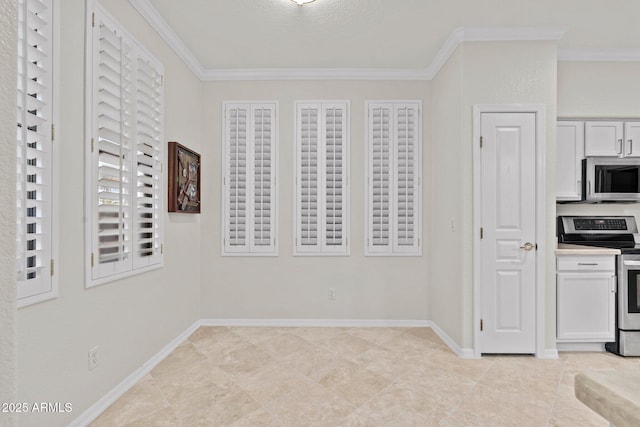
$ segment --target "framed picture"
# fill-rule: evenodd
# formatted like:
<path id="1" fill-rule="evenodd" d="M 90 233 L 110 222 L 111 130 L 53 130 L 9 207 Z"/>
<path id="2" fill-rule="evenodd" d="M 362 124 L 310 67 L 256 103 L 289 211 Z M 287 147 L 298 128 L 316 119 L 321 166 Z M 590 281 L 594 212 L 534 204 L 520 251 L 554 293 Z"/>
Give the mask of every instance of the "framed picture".
<path id="1" fill-rule="evenodd" d="M 199 154 L 176 142 L 170 141 L 168 145 L 168 212 L 196 213 L 200 213 L 200 191 L 201 157 Z"/>

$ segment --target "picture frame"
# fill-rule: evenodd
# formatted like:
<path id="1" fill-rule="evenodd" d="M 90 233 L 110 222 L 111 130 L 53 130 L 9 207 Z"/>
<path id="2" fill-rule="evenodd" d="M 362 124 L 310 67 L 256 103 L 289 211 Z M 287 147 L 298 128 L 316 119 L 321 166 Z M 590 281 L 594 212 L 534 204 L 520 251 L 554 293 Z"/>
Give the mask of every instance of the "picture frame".
<path id="1" fill-rule="evenodd" d="M 168 212 L 185 213 L 194 213 L 199 214 L 201 211 L 200 196 L 201 178 L 201 158 L 200 154 L 174 141 L 168 141 Z"/>

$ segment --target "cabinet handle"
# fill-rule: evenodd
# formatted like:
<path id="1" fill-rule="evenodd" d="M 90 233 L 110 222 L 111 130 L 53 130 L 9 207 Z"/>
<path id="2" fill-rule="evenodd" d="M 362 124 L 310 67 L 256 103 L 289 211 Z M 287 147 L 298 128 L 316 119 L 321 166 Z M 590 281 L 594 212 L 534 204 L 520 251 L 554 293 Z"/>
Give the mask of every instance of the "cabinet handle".
<path id="1" fill-rule="evenodd" d="M 597 263 L 580 263 L 579 261 L 578 265 L 581 266 L 596 266 L 599 264 Z"/>
<path id="2" fill-rule="evenodd" d="M 623 141 L 622 139 L 618 139 L 617 142 L 617 154 L 623 155 Z"/>
<path id="3" fill-rule="evenodd" d="M 617 291 L 617 278 L 616 276 L 612 276 L 611 279 L 611 291 L 612 293 L 616 293 Z"/>
<path id="4" fill-rule="evenodd" d="M 627 154 L 627 155 L 631 155 L 633 150 L 632 147 L 632 143 L 634 142 L 630 139 L 628 140 L 629 146 L 629 150 Z"/>

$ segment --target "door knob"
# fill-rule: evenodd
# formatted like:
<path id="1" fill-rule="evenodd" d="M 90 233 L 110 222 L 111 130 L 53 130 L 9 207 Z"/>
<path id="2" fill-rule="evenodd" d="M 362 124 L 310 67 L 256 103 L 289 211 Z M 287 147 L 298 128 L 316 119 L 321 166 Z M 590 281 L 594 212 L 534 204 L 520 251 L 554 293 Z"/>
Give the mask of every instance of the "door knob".
<path id="1" fill-rule="evenodd" d="M 530 242 L 527 242 L 522 246 L 520 248 L 525 250 L 526 251 L 531 251 L 535 246 L 534 244 Z"/>

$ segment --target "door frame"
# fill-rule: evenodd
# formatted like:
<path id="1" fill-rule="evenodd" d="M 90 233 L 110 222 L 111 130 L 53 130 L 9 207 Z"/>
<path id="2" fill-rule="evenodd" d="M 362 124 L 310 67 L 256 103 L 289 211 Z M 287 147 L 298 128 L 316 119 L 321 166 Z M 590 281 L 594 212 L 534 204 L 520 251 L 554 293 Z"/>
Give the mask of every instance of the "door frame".
<path id="1" fill-rule="evenodd" d="M 536 175 L 536 208 L 535 217 L 536 231 L 535 240 L 537 244 L 536 259 L 536 287 L 535 310 L 536 318 L 535 347 L 536 351 L 535 356 L 539 358 L 545 357 L 544 347 L 545 337 L 545 290 L 546 218 L 545 187 L 546 183 L 545 168 L 546 127 L 545 120 L 545 104 L 475 104 L 473 108 L 473 127 L 472 131 L 473 143 L 473 278 L 473 351 L 476 358 L 481 358 L 480 339 L 480 323 L 482 308 L 481 259 L 481 243 L 480 239 L 482 191 L 481 184 L 481 150 L 480 146 L 481 114 L 486 113 L 535 113 Z"/>

